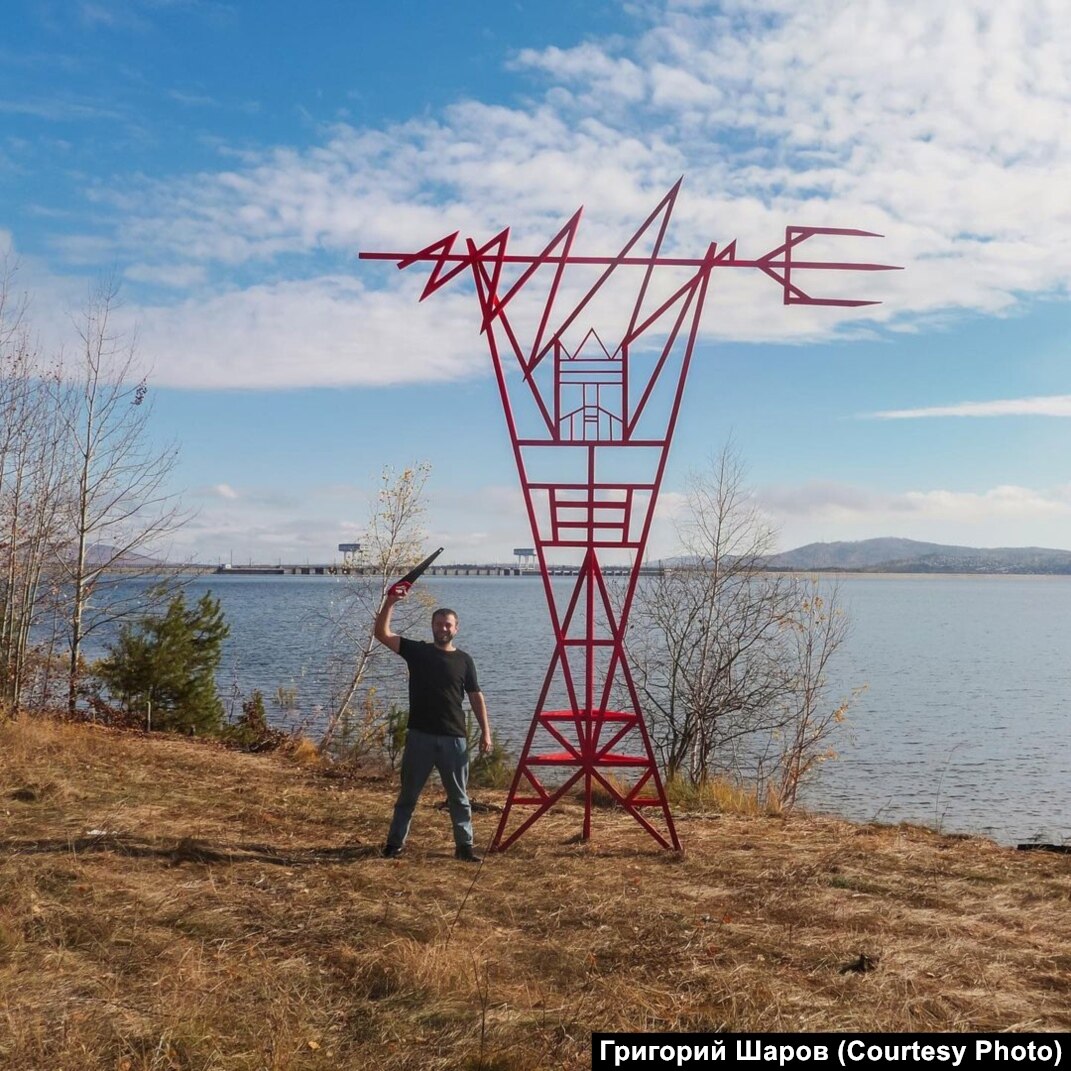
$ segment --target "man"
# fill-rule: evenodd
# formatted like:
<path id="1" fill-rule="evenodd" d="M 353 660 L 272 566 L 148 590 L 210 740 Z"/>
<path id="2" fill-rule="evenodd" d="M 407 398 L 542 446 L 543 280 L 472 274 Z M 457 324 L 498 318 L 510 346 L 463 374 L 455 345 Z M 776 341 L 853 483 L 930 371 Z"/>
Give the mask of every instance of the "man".
<path id="1" fill-rule="evenodd" d="M 375 621 L 374 634 L 377 640 L 405 659 L 409 669 L 409 714 L 407 736 L 401 766 L 401 786 L 383 854 L 388 859 L 402 855 L 414 808 L 433 767 L 437 769 L 447 794 L 453 827 L 456 859 L 479 863 L 481 858 L 474 852 L 470 802 L 467 795 L 468 763 L 467 735 L 461 699 L 466 692 L 481 731 L 480 753 L 491 751 L 492 739 L 484 698 L 479 688 L 473 658 L 453 645 L 458 629 L 458 615 L 446 607 L 433 612 L 431 625 L 434 643 L 410 640 L 391 631 L 391 617 L 395 604 L 407 595 L 407 589 L 396 586 L 388 592 Z"/>

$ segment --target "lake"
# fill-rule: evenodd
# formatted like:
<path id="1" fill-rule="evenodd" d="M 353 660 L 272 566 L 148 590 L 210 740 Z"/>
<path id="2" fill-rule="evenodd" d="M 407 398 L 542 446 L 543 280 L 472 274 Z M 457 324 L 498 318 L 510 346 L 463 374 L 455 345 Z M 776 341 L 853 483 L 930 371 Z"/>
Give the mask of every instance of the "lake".
<path id="1" fill-rule="evenodd" d="M 840 579 L 841 597 L 851 619 L 851 632 L 832 669 L 833 696 L 867 685 L 849 711 L 847 731 L 834 742 L 839 757 L 824 764 L 800 796 L 804 806 L 855 820 L 923 823 L 949 832 L 980 833 L 1009 844 L 1034 839 L 1057 843 L 1071 839 L 1071 764 L 1067 715 L 1071 676 L 1071 577 L 849 575 Z M 346 581 L 327 577 L 261 576 L 203 576 L 189 581 L 189 598 L 209 589 L 220 599 L 231 628 L 220 676 L 220 688 L 230 710 L 255 687 L 264 692 L 272 719 L 285 724 L 322 717 L 347 663 L 329 618 L 341 610 Z M 537 578 L 450 578 L 421 582 L 437 604 L 454 607 L 461 617 L 458 645 L 474 655 L 497 736 L 514 752 L 520 749 L 553 647 L 542 585 Z M 386 694 L 404 695 L 404 665 L 391 657 L 381 663 Z M 429 639 L 426 626 L 420 624 L 409 635 Z"/>

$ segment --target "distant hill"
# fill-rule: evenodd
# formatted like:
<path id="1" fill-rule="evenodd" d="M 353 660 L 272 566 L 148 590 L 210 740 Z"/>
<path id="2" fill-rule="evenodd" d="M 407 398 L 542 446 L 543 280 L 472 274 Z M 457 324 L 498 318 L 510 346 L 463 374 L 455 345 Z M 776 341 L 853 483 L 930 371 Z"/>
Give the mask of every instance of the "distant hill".
<path id="1" fill-rule="evenodd" d="M 814 543 L 767 557 L 764 564 L 772 570 L 895 572 L 1033 574 L 1071 574 L 1071 551 L 1033 547 L 1019 548 L 979 548 L 938 544 L 888 537 L 851 542 Z"/>

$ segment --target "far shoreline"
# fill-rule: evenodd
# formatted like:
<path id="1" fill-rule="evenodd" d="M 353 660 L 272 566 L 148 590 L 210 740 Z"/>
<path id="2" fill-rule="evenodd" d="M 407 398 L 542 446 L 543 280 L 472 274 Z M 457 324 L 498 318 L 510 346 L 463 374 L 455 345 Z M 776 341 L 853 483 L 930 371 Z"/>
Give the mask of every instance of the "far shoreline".
<path id="1" fill-rule="evenodd" d="M 224 570 L 212 565 L 162 565 L 151 567 L 114 567 L 104 572 L 119 577 L 139 578 L 216 576 L 229 579 L 255 577 L 259 578 L 340 579 L 358 575 L 338 567 L 333 573 L 330 566 L 253 565 Z M 759 569 L 761 573 L 774 575 L 894 578 L 935 578 L 1070 579 L 1071 572 L 1043 571 L 998 571 L 857 569 L 826 567 L 827 568 Z M 537 580 L 543 575 L 538 571 L 508 572 L 456 573 L 433 574 L 428 580 L 486 580 L 490 579 Z M 456 566 L 447 564 L 446 569 L 507 569 L 508 565 L 501 563 L 470 565 L 463 563 Z M 291 570 L 323 569 L 317 573 Z M 570 575 L 552 573 L 552 578 Z"/>

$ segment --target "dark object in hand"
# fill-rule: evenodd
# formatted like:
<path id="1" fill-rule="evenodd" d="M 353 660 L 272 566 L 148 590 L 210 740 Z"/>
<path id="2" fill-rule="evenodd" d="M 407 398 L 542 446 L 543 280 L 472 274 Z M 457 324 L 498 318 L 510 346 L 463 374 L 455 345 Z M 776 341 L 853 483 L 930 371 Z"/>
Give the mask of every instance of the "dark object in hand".
<path id="1" fill-rule="evenodd" d="M 440 547 L 417 565 L 392 586 L 391 590 L 398 594 L 405 594 L 411 587 L 442 552 L 444 548 Z"/>

